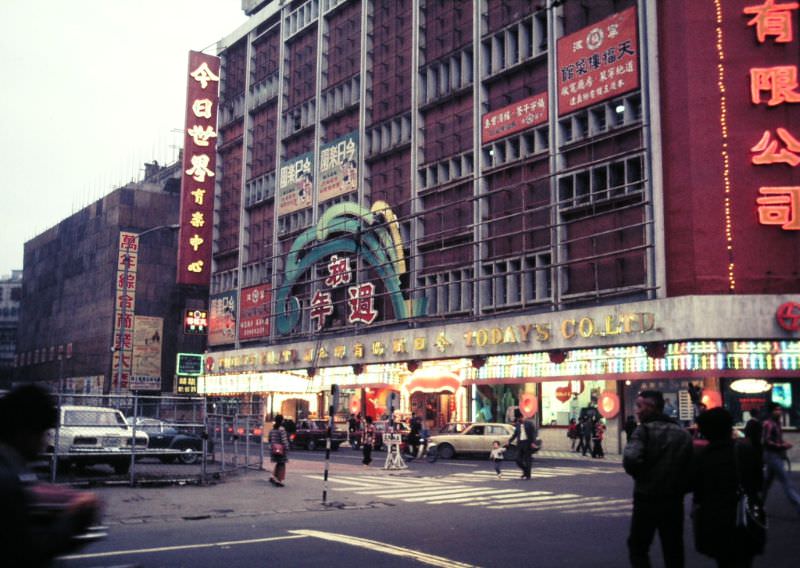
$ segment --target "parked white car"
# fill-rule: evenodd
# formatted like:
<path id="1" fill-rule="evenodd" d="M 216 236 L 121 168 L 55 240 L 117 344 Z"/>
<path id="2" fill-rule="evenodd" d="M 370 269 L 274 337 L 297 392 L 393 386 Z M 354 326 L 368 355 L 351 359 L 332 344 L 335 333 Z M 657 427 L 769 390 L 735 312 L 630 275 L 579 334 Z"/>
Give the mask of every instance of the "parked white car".
<path id="1" fill-rule="evenodd" d="M 69 405 L 62 405 L 59 409 L 59 428 L 48 431 L 47 440 L 48 452 L 56 451 L 59 464 L 110 464 L 118 474 L 126 474 L 130 466 L 133 443 L 133 430 L 119 410 L 112 408 Z M 135 449 L 145 451 L 149 440 L 147 433 L 136 430 Z"/>

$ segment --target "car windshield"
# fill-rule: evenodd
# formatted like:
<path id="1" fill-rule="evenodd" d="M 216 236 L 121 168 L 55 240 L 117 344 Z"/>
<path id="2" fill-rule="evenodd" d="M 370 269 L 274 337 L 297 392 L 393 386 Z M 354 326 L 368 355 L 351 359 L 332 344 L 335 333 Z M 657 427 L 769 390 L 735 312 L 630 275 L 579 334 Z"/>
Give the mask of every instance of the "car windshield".
<path id="1" fill-rule="evenodd" d="M 64 416 L 64 425 L 73 426 L 117 426 L 126 427 L 127 424 L 121 414 L 112 410 L 106 411 L 86 409 L 88 410 L 66 410 Z"/>

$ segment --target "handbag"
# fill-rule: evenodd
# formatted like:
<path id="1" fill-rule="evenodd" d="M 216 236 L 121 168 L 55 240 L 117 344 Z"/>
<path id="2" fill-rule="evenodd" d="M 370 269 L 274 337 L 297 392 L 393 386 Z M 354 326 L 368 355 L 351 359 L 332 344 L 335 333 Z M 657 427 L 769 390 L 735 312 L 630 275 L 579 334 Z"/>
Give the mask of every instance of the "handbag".
<path id="1" fill-rule="evenodd" d="M 767 520 L 763 508 L 757 503 L 750 499 L 742 486 L 739 467 L 739 447 L 735 445 L 735 468 L 737 480 L 737 497 L 735 526 L 736 538 L 742 538 L 754 553 L 762 553 L 766 543 Z"/>
<path id="2" fill-rule="evenodd" d="M 272 456 L 284 456 L 285 454 L 285 448 L 284 444 L 280 443 L 272 443 L 271 446 L 271 452 Z"/>

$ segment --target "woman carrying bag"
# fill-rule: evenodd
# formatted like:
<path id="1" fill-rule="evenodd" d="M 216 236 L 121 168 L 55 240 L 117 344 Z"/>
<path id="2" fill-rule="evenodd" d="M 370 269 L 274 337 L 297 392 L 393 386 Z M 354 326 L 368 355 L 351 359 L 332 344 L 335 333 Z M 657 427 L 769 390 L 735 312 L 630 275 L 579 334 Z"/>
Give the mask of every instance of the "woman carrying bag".
<path id="1" fill-rule="evenodd" d="M 286 474 L 286 464 L 288 460 L 287 452 L 288 454 L 289 441 L 287 433 L 283 425 L 284 420 L 282 415 L 278 414 L 275 418 L 273 429 L 270 431 L 268 440 L 270 445 L 271 460 L 275 465 L 270 481 L 274 486 L 283 487 Z"/>
<path id="2" fill-rule="evenodd" d="M 735 441 L 732 437 L 733 418 L 725 408 L 713 408 L 699 415 L 697 421 L 700 432 L 709 443 L 696 451 L 693 463 L 692 487 L 694 494 L 693 518 L 696 550 L 716 560 L 719 567 L 732 568 L 744 568 L 752 566 L 753 556 L 763 553 L 765 534 L 754 535 L 752 530 L 740 526 L 737 511 L 743 494 L 749 498 L 751 510 L 760 507 L 759 497 L 762 483 L 759 461 L 752 446 Z"/>

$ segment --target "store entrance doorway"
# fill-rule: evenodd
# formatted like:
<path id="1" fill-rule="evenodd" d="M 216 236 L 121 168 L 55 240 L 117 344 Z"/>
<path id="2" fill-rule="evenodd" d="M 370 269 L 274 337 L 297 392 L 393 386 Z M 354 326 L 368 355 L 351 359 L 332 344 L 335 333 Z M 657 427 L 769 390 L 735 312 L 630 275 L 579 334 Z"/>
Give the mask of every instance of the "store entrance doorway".
<path id="1" fill-rule="evenodd" d="M 455 394 L 443 391 L 434 393 L 416 392 L 411 394 L 411 411 L 423 419 L 428 430 L 433 432 L 438 430 L 451 421 L 455 411 Z"/>

